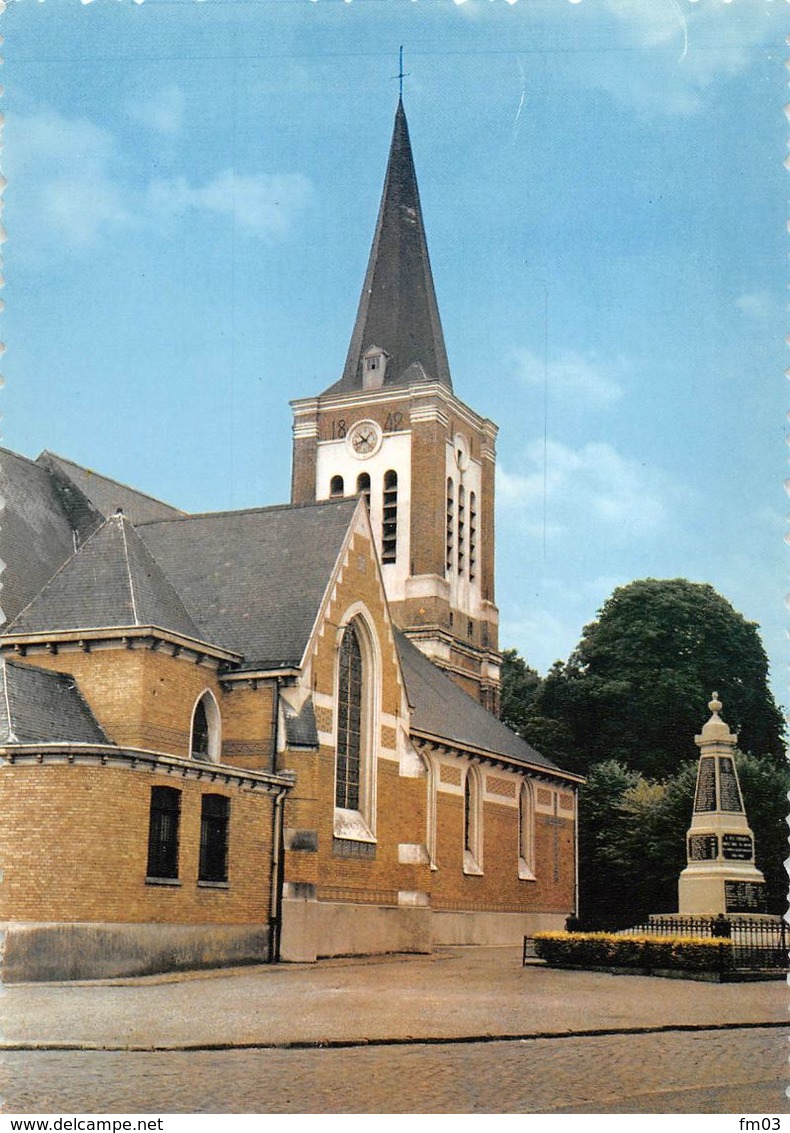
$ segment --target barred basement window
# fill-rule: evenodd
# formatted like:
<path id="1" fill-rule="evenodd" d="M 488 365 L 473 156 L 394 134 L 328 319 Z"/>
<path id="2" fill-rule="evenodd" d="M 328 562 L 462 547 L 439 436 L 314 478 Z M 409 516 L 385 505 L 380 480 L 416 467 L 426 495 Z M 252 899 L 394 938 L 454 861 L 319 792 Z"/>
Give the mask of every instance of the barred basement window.
<path id="1" fill-rule="evenodd" d="M 338 710 L 335 805 L 339 808 L 357 811 L 360 806 L 360 773 L 362 750 L 363 667 L 359 640 L 354 625 L 348 625 L 345 630 L 340 648 L 338 682 Z"/>
<path id="2" fill-rule="evenodd" d="M 169 787 L 151 787 L 147 874 L 148 878 L 165 879 L 178 879 L 179 826 L 181 793 L 178 789 Z"/>
<path id="3" fill-rule="evenodd" d="M 465 522 L 466 518 L 465 495 L 464 485 L 460 485 L 458 492 L 458 512 L 457 523 L 458 545 L 458 555 L 457 570 L 459 575 L 463 574 L 465 559 Z"/>
<path id="4" fill-rule="evenodd" d="M 396 471 L 390 470 L 385 473 L 384 480 L 382 529 L 382 563 L 392 563 L 396 561 L 397 539 L 397 488 L 398 480 Z"/>
<path id="5" fill-rule="evenodd" d="M 447 483 L 446 510 L 446 573 L 451 573 L 453 564 L 454 526 L 454 486 L 452 478 L 448 478 Z"/>
<path id="6" fill-rule="evenodd" d="M 330 485 L 330 498 L 342 497 L 344 494 L 344 478 L 340 475 L 336 475 L 331 478 Z"/>
<path id="7" fill-rule="evenodd" d="M 224 796 L 206 793 L 202 798 L 199 873 L 199 880 L 205 882 L 226 882 L 228 878 L 228 841 L 230 800 Z"/>
<path id="8" fill-rule="evenodd" d="M 471 491 L 469 499 L 469 573 L 470 582 L 474 580 L 476 576 L 476 560 L 477 548 L 476 544 L 477 536 L 477 517 L 476 494 Z"/>

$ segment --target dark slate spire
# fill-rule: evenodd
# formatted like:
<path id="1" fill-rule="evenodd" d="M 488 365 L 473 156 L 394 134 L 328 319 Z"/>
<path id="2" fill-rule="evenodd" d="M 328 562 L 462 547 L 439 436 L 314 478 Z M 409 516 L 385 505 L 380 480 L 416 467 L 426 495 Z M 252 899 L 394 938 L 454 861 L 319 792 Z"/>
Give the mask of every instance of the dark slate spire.
<path id="1" fill-rule="evenodd" d="M 331 388 L 331 392 L 364 388 L 363 377 L 363 356 L 374 348 L 385 356 L 384 386 L 405 385 L 417 380 L 437 380 L 452 388 L 452 384 L 432 277 L 407 123 L 402 104 L 399 100 L 396 116 L 380 210 L 355 325 L 342 378 Z"/>

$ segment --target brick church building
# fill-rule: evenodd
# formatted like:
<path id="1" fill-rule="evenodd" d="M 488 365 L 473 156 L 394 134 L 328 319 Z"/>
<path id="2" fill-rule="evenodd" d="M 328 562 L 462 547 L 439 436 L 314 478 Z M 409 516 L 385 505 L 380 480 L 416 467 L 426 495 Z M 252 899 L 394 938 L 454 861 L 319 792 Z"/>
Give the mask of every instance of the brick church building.
<path id="1" fill-rule="evenodd" d="M 292 499 L 286 506 L 191 515 L 45 451 L 35 460 L 2 453 L 4 634 L 0 640 L 0 914 L 6 980 L 107 976 L 203 965 L 393 951 L 427 951 L 439 944 L 512 943 L 534 930 L 561 926 L 576 902 L 576 777 L 555 766 L 498 721 L 498 616 L 494 594 L 494 491 L 496 426 L 454 395 L 435 295 L 405 114 L 399 104 L 371 255 L 343 375 L 319 396 L 294 401 Z"/>

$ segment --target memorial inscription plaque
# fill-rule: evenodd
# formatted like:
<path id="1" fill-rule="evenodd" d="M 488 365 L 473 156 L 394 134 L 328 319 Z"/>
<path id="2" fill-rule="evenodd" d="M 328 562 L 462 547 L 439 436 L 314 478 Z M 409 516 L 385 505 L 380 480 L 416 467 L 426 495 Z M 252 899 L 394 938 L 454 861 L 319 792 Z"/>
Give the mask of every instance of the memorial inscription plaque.
<path id="1" fill-rule="evenodd" d="M 716 811 L 715 763 L 715 759 L 710 757 L 701 758 L 694 808 L 695 812 Z"/>
<path id="2" fill-rule="evenodd" d="M 718 840 L 716 834 L 705 834 L 701 835 L 691 835 L 688 840 L 688 856 L 690 861 L 695 861 L 716 859 L 718 852 Z"/>
<path id="3" fill-rule="evenodd" d="M 766 907 L 765 886 L 757 882 L 726 880 L 725 885 L 725 895 L 726 913 L 753 913 L 764 912 Z"/>
<path id="4" fill-rule="evenodd" d="M 750 861 L 753 857 L 753 846 L 751 836 L 747 834 L 725 833 L 722 838 L 722 849 L 723 857 L 728 860 L 737 860 Z"/>
<path id="5" fill-rule="evenodd" d="M 736 775 L 732 758 L 721 758 L 719 768 L 720 775 L 719 788 L 721 810 L 731 812 L 741 812 L 742 808 Z"/>

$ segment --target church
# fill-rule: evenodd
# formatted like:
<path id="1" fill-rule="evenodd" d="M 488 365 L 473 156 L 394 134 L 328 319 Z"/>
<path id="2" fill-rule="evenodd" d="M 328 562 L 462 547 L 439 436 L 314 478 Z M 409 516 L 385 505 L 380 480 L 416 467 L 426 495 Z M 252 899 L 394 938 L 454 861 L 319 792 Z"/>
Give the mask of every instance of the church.
<path id="1" fill-rule="evenodd" d="M 576 776 L 554 765 L 498 720 L 500 661 L 494 582 L 495 425 L 455 396 L 437 307 L 406 117 L 399 101 L 375 234 L 343 374 L 319 395 L 293 401 L 293 456 L 290 504 L 197 515 L 184 512 L 45 450 L 36 460 L 2 451 L 2 603 L 5 619 L 0 645 L 0 921 L 3 979 L 12 981 L 107 977 L 204 966 L 390 952 L 424 952 L 448 944 L 511 944 L 539 930 L 560 928 L 576 908 Z"/>

